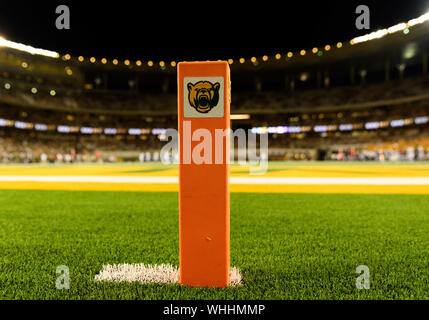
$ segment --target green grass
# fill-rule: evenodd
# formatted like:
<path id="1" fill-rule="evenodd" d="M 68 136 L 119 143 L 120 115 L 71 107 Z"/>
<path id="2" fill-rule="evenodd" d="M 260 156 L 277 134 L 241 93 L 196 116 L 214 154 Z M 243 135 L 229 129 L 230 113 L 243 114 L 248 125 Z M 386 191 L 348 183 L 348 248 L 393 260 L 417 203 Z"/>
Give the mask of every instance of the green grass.
<path id="1" fill-rule="evenodd" d="M 92 280 L 104 264 L 123 263 L 178 264 L 178 193 L 25 191 L 0 191 L 0 299 L 429 299 L 429 221 L 428 196 L 404 195 L 231 194 L 231 263 L 244 272 L 244 286 L 222 289 L 199 289 L 170 285 L 156 285 L 99 283 Z M 54 272 L 59 265 L 66 265 L 71 269 L 71 290 L 57 290 L 54 285 L 58 275 Z M 356 290 L 356 266 L 366 264 L 371 270 L 371 288 L 367 290 Z"/>

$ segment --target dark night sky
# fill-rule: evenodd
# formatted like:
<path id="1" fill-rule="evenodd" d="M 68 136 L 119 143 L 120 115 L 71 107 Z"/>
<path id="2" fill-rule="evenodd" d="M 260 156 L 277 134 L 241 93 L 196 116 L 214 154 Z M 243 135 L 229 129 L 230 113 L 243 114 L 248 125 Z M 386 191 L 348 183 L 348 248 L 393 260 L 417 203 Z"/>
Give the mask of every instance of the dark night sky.
<path id="1" fill-rule="evenodd" d="M 360 4 L 367 4 L 371 10 L 371 31 L 414 18 L 429 10 L 429 1 L 396 0 L 358 1 L 351 0 L 333 1 L 228 1 L 174 1 L 100 1 L 96 0 L 76 1 L 11 1 L 1 0 L 0 5 L 0 34 L 8 39 L 55 51 L 77 55 L 125 59 L 160 60 L 201 59 L 224 59 L 232 57 L 272 54 L 316 46 L 348 40 L 363 33 L 355 28 L 355 7 Z M 55 7 L 61 4 L 69 5 L 71 12 L 71 30 L 60 31 L 55 28 Z"/>

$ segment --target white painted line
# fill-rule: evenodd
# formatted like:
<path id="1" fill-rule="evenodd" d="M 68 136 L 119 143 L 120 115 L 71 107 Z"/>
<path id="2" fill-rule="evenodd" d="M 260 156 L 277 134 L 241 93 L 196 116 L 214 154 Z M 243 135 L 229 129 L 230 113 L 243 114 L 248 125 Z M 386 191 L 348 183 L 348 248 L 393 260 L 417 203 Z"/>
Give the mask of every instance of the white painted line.
<path id="1" fill-rule="evenodd" d="M 230 184 L 259 185 L 429 185 L 429 177 L 390 177 L 386 178 L 380 177 L 365 178 L 355 177 L 319 177 L 315 178 L 301 177 L 230 177 Z M 106 176 L 0 176 L 0 182 L 36 182 L 91 183 L 125 183 L 148 184 L 178 184 L 178 177 L 128 177 Z"/>
<path id="2" fill-rule="evenodd" d="M 178 268 L 169 264 L 156 265 L 134 264 L 119 264 L 115 265 L 104 265 L 99 273 L 95 277 L 96 281 L 127 282 L 154 283 L 163 284 L 161 283 L 166 283 L 170 284 L 179 283 L 180 276 L 180 272 Z M 230 269 L 229 276 L 229 286 L 241 285 L 242 281 L 242 276 L 240 272 L 237 268 L 234 267 Z"/>
<path id="3" fill-rule="evenodd" d="M 279 185 L 429 185 L 429 177 L 395 177 L 385 178 L 377 177 L 365 178 L 353 177 L 349 178 L 343 177 L 319 177 L 315 178 L 299 177 L 277 177 L 257 178 L 235 177 L 230 179 L 232 184 L 256 184 Z"/>
<path id="4" fill-rule="evenodd" d="M 153 183 L 166 184 L 171 184 L 178 183 L 178 177 L 127 177 L 105 176 L 0 176 L 0 182 L 18 182 L 22 181 L 29 182 L 78 182 L 83 183 L 87 182 L 92 183 L 130 183 L 149 184 Z"/>

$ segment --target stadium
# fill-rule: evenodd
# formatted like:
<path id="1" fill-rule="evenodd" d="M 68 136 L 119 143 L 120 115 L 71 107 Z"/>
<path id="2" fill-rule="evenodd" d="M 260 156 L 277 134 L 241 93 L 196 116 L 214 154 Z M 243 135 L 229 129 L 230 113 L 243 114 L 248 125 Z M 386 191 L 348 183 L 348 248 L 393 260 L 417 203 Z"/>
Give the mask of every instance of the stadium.
<path id="1" fill-rule="evenodd" d="M 264 157 L 269 161 L 267 170 L 258 172 L 258 164 L 243 164 L 233 160 L 230 167 L 231 218 L 231 265 L 241 272 L 239 284 L 222 289 L 185 287 L 175 283 L 148 283 L 144 281 L 97 281 L 100 271 L 108 265 L 129 264 L 179 267 L 179 217 L 177 153 L 163 154 L 167 131 L 178 127 L 177 94 L 177 72 L 179 61 L 125 60 L 52 51 L 0 37 L 0 247 L 0 299 L 249 299 L 429 299 L 428 255 L 429 133 L 429 12 L 411 19 L 352 39 L 333 39 L 332 43 L 261 56 L 221 57 L 231 68 L 231 129 L 246 129 L 257 136 L 267 135 L 269 147 Z M 367 266 L 370 272 L 371 289 L 357 290 L 357 266 Z M 56 288 L 58 266 L 66 266 L 70 273 L 70 286 L 66 291 Z M 241 152 L 233 142 L 234 154 Z"/>

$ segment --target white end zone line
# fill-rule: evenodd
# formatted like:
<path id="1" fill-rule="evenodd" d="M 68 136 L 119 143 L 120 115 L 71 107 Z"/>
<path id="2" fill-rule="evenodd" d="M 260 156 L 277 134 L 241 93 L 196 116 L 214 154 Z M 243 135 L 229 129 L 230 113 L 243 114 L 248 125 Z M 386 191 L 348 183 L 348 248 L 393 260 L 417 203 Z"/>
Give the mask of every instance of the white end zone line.
<path id="1" fill-rule="evenodd" d="M 169 284 L 178 283 L 180 278 L 180 273 L 179 268 L 168 264 L 156 265 L 134 264 L 119 264 L 115 265 L 104 265 L 99 273 L 95 277 L 96 281 L 127 282 L 156 283 L 165 283 Z M 240 270 L 235 267 L 231 267 L 229 274 L 229 286 L 236 286 L 242 284 L 242 276 Z"/>
<path id="2" fill-rule="evenodd" d="M 230 183 L 240 185 L 429 185 L 429 177 L 374 177 L 370 178 L 350 177 L 319 177 L 315 178 L 301 177 L 230 177 Z M 0 176 L 0 182 L 57 182 L 68 183 L 114 183 L 159 184 L 178 184 L 178 177 L 128 177 L 106 176 Z"/>

